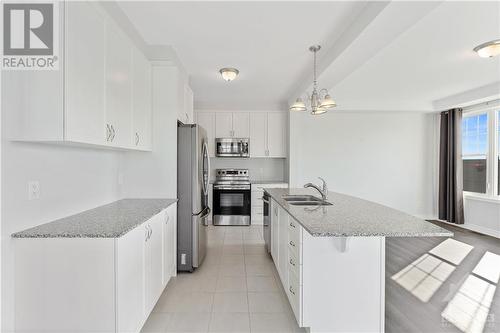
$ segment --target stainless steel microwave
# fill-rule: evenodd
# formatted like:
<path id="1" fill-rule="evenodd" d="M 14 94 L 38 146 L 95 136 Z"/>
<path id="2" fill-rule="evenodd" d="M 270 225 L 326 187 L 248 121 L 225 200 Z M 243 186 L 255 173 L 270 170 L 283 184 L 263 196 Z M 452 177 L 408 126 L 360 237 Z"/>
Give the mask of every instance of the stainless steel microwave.
<path id="1" fill-rule="evenodd" d="M 249 138 L 215 138 L 216 152 L 216 157 L 245 157 L 245 158 L 249 157 Z"/>

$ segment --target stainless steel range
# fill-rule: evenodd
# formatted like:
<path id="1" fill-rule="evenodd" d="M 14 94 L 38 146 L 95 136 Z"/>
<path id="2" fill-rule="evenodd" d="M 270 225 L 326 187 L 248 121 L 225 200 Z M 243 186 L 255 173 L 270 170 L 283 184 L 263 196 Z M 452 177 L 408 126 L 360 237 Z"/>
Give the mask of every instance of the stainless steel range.
<path id="1" fill-rule="evenodd" d="M 213 225 L 250 225 L 251 217 L 251 187 L 249 179 L 249 173 L 248 169 L 216 169 L 216 180 L 213 187 Z"/>

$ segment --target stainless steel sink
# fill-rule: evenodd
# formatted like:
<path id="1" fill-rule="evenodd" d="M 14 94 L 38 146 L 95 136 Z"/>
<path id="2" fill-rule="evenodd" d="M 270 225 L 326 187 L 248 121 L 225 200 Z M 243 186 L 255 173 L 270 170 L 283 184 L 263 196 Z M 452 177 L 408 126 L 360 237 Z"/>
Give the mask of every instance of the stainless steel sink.
<path id="1" fill-rule="evenodd" d="M 286 201 L 303 202 L 318 201 L 322 201 L 322 199 L 311 195 L 284 195 L 282 198 Z"/>
<path id="2" fill-rule="evenodd" d="M 325 201 L 320 200 L 318 201 L 312 200 L 314 201 L 291 201 L 287 202 L 291 205 L 298 206 L 321 206 L 332 205 L 332 203 Z"/>

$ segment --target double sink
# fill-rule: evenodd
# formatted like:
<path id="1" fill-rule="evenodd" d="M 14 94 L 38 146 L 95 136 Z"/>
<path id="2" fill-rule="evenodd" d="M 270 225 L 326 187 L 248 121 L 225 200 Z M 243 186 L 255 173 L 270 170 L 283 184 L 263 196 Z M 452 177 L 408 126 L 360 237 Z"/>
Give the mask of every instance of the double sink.
<path id="1" fill-rule="evenodd" d="M 331 203 L 327 201 L 322 199 L 311 195 L 285 195 L 281 197 L 291 205 L 298 206 L 323 206 L 332 205 Z"/>

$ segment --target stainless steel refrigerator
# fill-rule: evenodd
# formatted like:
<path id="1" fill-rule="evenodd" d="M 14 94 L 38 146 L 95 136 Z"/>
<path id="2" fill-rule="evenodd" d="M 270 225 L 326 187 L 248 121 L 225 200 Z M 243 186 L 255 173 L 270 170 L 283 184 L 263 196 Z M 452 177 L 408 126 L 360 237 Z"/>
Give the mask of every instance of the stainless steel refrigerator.
<path id="1" fill-rule="evenodd" d="M 208 218 L 210 211 L 208 204 L 208 190 L 210 171 L 210 163 L 206 130 L 198 125 L 184 125 L 179 123 L 178 128 L 177 193 L 178 197 L 177 256 L 177 266 L 179 271 L 191 271 L 200 266 L 206 254 Z"/>

